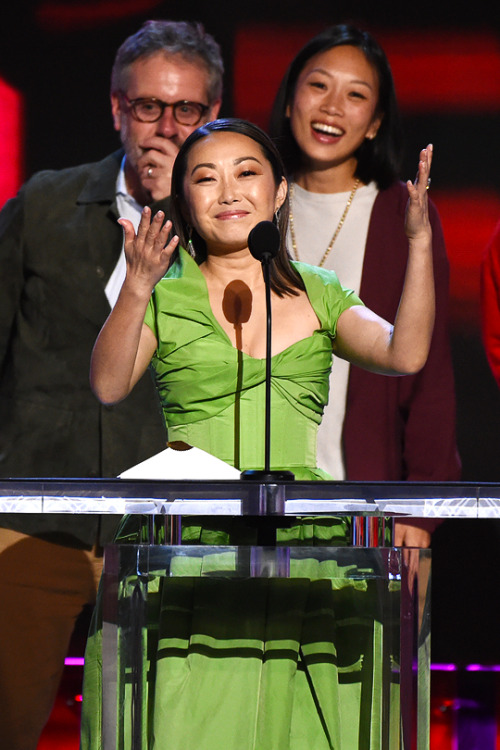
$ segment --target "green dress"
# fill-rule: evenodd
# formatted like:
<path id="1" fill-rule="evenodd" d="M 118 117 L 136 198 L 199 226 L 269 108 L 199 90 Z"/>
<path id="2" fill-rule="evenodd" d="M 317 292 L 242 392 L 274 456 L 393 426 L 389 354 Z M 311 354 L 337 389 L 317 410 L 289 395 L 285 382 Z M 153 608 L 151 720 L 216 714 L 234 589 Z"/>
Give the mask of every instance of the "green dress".
<path id="1" fill-rule="evenodd" d="M 149 626 L 147 695 L 149 719 L 144 730 L 144 747 L 161 750 L 376 750 L 381 745 L 380 710 L 377 688 L 381 632 L 377 614 L 377 596 L 355 565 L 340 566 L 335 560 L 292 559 L 289 578 L 234 578 L 235 551 L 224 551 L 220 555 L 182 556 L 168 575 L 150 581 L 152 622 Z M 235 349 L 212 313 L 204 277 L 194 260 L 181 248 L 178 261 L 155 288 L 145 319 L 159 341 L 152 363 L 170 440 L 181 440 L 211 453 L 238 468 L 264 468 L 265 360 L 255 359 Z M 297 479 L 321 479 L 330 477 L 316 466 L 316 433 L 327 398 L 333 340 L 339 315 L 360 299 L 341 287 L 334 273 L 295 262 L 320 325 L 313 334 L 272 357 L 271 469 L 292 469 Z M 100 749 L 100 625 L 98 609 L 86 654 L 81 750 Z M 245 519 L 200 518 L 183 521 L 183 544 L 252 544 L 252 529 Z M 346 545 L 346 525 L 343 519 L 301 519 L 277 531 L 278 545 Z M 126 518 L 119 536 L 122 542 L 140 542 L 140 518 Z"/>
<path id="2" fill-rule="evenodd" d="M 204 276 L 192 258 L 181 248 L 179 261 L 155 288 L 145 319 L 160 343 L 152 361 L 170 441 L 180 440 L 209 452 L 237 468 L 258 468 L 264 465 L 265 374 L 266 360 L 254 358 L 235 349 L 212 312 Z M 320 323 L 319 329 L 311 336 L 298 341 L 272 358 L 271 405 L 271 469 L 286 468 L 292 470 L 298 479 L 329 478 L 316 468 L 316 434 L 328 396 L 328 379 L 332 362 L 332 341 L 335 336 L 337 319 L 345 309 L 360 302 L 353 292 L 343 289 L 334 273 L 300 263 L 294 263 L 304 282 L 311 303 Z"/>

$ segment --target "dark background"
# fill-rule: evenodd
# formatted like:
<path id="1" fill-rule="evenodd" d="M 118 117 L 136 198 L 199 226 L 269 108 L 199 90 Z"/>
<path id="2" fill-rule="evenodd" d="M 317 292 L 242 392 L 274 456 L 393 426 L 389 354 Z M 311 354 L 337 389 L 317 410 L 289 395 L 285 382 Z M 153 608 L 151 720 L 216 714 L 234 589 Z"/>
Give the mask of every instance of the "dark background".
<path id="1" fill-rule="evenodd" d="M 479 261 L 488 237 L 500 215 L 500 15 L 495 4 L 469 3 L 425 2 L 289 0 L 286 4 L 259 0 L 240 4 L 226 0 L 169 2 L 131 0 L 13 2 L 0 11 L 0 76 L 24 95 L 24 179 L 39 169 L 59 168 L 99 159 L 120 145 L 111 120 L 109 105 L 109 76 L 116 48 L 148 18 L 200 20 L 221 45 L 226 66 L 223 115 L 248 116 L 253 110 L 245 88 L 234 72 L 240 35 L 250 28 L 257 39 L 260 29 L 276 28 L 276 54 L 281 49 L 280 38 L 306 27 L 313 33 L 326 25 L 349 20 L 368 29 L 379 39 L 408 39 L 408 59 L 417 81 L 419 74 L 419 38 L 436 49 L 440 39 L 456 34 L 456 44 L 441 61 L 453 87 L 461 87 L 455 76 L 454 55 L 466 49 L 470 39 L 485 37 L 498 40 L 498 59 L 491 69 L 477 71 L 477 87 L 485 89 L 484 102 L 471 101 L 470 107 L 403 108 L 406 145 L 404 177 L 413 176 L 418 150 L 430 140 L 435 144 L 432 195 L 442 215 L 452 272 L 451 333 L 457 392 L 458 437 L 465 481 L 500 482 L 500 394 L 486 363 L 479 330 Z M 497 549 L 500 541 L 499 521 L 445 521 L 433 537 L 433 661 L 500 663 Z M 283 71 L 271 68 L 256 56 L 247 62 L 247 70 L 278 80 Z M 423 83 L 432 92 L 433 75 Z M 271 42 L 266 54 L 275 52 Z"/>

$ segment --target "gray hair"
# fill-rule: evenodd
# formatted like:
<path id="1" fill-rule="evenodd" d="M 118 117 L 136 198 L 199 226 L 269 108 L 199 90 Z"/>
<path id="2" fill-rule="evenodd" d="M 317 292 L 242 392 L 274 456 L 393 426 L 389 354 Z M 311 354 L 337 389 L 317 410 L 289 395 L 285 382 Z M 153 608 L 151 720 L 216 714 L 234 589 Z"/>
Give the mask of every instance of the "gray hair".
<path id="1" fill-rule="evenodd" d="M 126 39 L 118 49 L 112 69 L 111 82 L 111 92 L 114 93 L 124 89 L 128 67 L 138 59 L 149 57 L 160 52 L 172 56 L 177 55 L 189 62 L 202 65 L 206 69 L 208 76 L 208 96 L 210 104 L 221 98 L 222 92 L 223 63 L 219 46 L 212 36 L 206 32 L 202 24 L 197 22 L 150 20 L 145 22 L 137 32 Z"/>

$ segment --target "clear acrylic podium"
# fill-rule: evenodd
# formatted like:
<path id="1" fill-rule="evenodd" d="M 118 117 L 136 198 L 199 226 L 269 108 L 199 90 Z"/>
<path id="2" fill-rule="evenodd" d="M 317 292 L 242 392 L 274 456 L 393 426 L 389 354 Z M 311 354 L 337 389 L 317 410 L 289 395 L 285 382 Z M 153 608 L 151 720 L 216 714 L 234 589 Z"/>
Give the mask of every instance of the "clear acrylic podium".
<path id="1" fill-rule="evenodd" d="M 335 641 L 349 639 L 349 630 L 367 629 L 374 653 L 355 653 L 352 663 L 339 664 L 339 692 L 342 700 L 343 688 L 351 693 L 355 684 L 362 694 L 372 689 L 372 681 L 378 682 L 369 709 L 372 714 L 366 721 L 379 727 L 377 738 L 371 726 L 371 748 L 429 748 L 429 717 L 430 675 L 428 587 L 431 555 L 428 550 L 409 550 L 404 556 L 401 551 L 388 548 L 274 547 L 216 547 L 117 545 L 107 550 L 104 579 L 103 665 L 106 688 L 103 697 L 103 743 L 105 748 L 147 749 L 148 706 L 150 694 L 148 650 L 200 649 L 213 640 L 211 628 L 205 624 L 191 635 L 189 643 L 160 643 L 148 620 L 152 585 L 155 597 L 158 593 L 157 580 L 191 576 L 195 568 L 204 579 L 196 587 L 198 597 L 206 599 L 199 587 L 216 584 L 231 592 L 236 579 L 245 596 L 252 597 L 255 578 L 279 579 L 271 589 L 280 597 L 279 584 L 288 579 L 294 585 L 304 576 L 331 585 L 340 621 L 336 625 Z M 290 625 L 291 635 L 285 628 L 276 644 L 284 650 L 296 631 Z M 308 646 L 315 649 L 315 658 L 328 659 L 331 655 L 320 642 Z M 355 748 L 367 747 L 362 738 L 368 727 L 359 726 L 353 735 L 361 737 Z M 344 742 L 339 747 L 354 747 Z"/>
<path id="2" fill-rule="evenodd" d="M 393 548 L 391 536 L 392 519 L 399 516 L 484 518 L 500 516 L 500 489 L 499 485 L 400 483 L 297 482 L 268 484 L 250 481 L 182 482 L 103 480 L 13 480 L 0 482 L 0 512 L 145 514 L 149 543 L 113 545 L 106 549 L 103 583 L 103 706 L 104 718 L 103 747 L 107 750 L 147 750 L 148 705 L 151 689 L 146 657 L 156 630 L 149 620 L 152 604 L 151 591 L 197 575 L 201 586 L 239 586 L 242 591 L 270 585 L 279 593 L 281 587 L 315 581 L 328 582 L 341 615 L 341 637 L 348 640 L 350 623 L 363 623 L 372 629 L 374 649 L 369 665 L 360 660 L 339 664 L 339 684 L 359 682 L 359 690 L 366 690 L 370 681 L 378 687 L 371 708 L 378 728 L 374 746 L 383 750 L 426 750 L 429 746 L 430 643 L 430 550 Z M 352 545 L 340 547 L 320 546 L 275 546 L 267 530 L 290 517 L 348 516 L 352 517 Z M 251 516 L 258 530 L 258 542 L 252 546 L 217 547 L 184 545 L 180 543 L 183 516 Z M 326 658 L 320 643 L 315 645 L 315 659 Z M 151 544 L 159 529 L 165 544 Z"/>

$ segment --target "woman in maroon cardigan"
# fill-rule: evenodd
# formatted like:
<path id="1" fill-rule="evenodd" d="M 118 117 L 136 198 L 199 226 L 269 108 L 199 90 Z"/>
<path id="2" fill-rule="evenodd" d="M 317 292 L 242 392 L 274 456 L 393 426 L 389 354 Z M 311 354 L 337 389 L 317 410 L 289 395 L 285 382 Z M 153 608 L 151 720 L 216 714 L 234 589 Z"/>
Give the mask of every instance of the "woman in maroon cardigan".
<path id="1" fill-rule="evenodd" d="M 384 52 L 370 34 L 352 26 L 338 25 L 326 30 L 308 42 L 292 61 L 278 91 L 271 119 L 271 133 L 283 155 L 290 179 L 291 209 L 289 244 L 293 258 L 335 270 L 343 284 L 356 290 L 367 306 L 388 320 L 394 320 L 403 283 L 407 256 L 407 242 L 404 230 L 406 187 L 398 180 L 401 146 L 400 123 L 391 70 Z M 436 322 L 430 354 L 426 365 L 417 375 L 406 378 L 385 378 L 335 360 L 330 388 L 333 392 L 318 439 L 318 464 L 340 479 L 382 481 L 388 480 L 441 481 L 459 480 L 461 467 L 456 444 L 454 383 L 447 327 L 448 280 L 449 272 L 441 225 L 435 206 L 431 203 L 436 301 Z M 416 521 L 397 524 L 396 544 L 428 546 L 432 524 Z"/>

